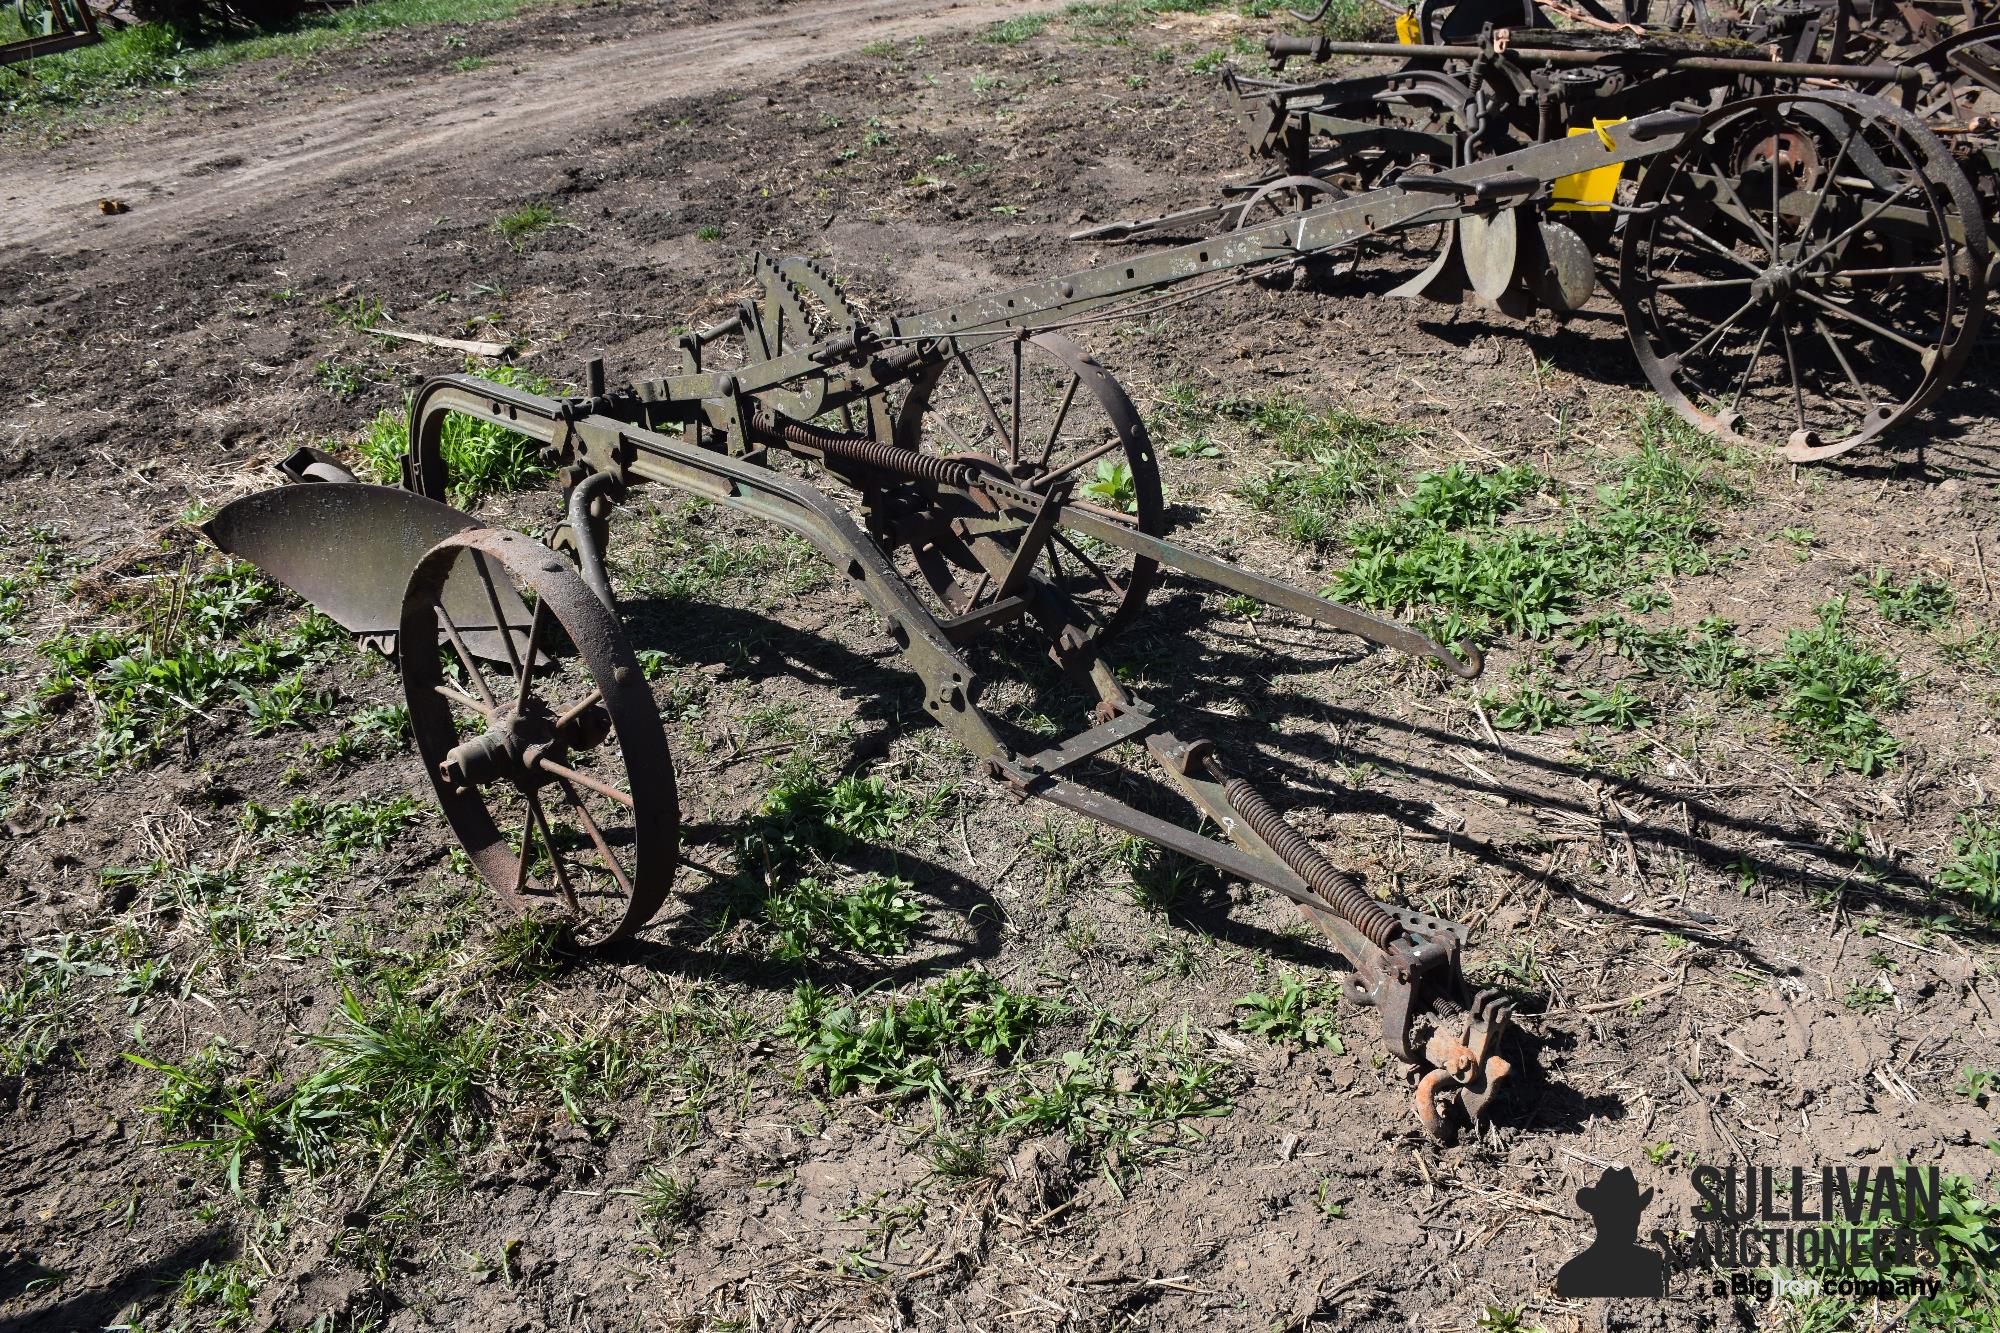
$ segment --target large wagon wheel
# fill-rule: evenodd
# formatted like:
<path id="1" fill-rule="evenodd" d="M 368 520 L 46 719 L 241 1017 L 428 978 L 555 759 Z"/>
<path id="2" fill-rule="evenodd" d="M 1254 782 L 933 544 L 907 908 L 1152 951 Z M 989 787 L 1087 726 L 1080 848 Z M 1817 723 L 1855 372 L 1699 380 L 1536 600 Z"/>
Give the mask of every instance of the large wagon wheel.
<path id="1" fill-rule="evenodd" d="M 548 547 L 518 533 L 477 528 L 448 538 L 422 557 L 406 588 L 400 625 L 401 671 L 417 747 L 443 812 L 481 878 L 515 908 L 551 907 L 574 920 L 577 942 L 595 947 L 626 937 L 645 925 L 666 901 L 678 857 L 678 813 L 672 763 L 657 708 L 630 646 L 613 615 L 569 564 Z M 501 635 L 507 665 L 500 670 L 464 644 L 471 626 L 459 625 L 444 603 L 446 580 L 463 565 L 492 592 L 495 620 L 509 591 L 533 608 L 526 636 Z M 429 652 L 414 647 L 435 642 L 441 631 L 447 644 Z"/>
<path id="2" fill-rule="evenodd" d="M 1681 416 L 1705 430 L 1737 441 L 1785 442 L 1785 455 L 1799 462 L 1829 458 L 1881 436 L 1933 400 L 1970 354 L 1982 315 L 1990 247 L 1976 194 L 1943 145 L 1915 117 L 1877 98 L 1839 90 L 1760 98 L 1719 109 L 1683 146 L 1652 163 L 1640 181 L 1621 253 L 1620 291 L 1633 348 L 1650 383 Z"/>
<path id="3" fill-rule="evenodd" d="M 1065 481 L 1073 483 L 1071 504 L 1150 536 L 1165 535 L 1165 508 L 1155 452 L 1137 408 L 1115 378 L 1069 337 L 1054 332 L 965 346 L 954 341 L 941 361 L 914 381 L 897 418 L 896 441 L 903 446 L 995 467 L 1026 489 L 1044 492 Z M 1094 644 L 1123 626 L 1139 609 L 1157 579 L 1157 564 L 1057 527 L 1037 568 L 1037 577 L 1078 613 L 1073 649 Z M 1014 550 L 1014 539 L 1001 534 L 982 546 L 945 525 L 906 543 L 921 578 L 953 617 L 974 613 L 992 603 L 1000 585 L 993 563 Z"/>

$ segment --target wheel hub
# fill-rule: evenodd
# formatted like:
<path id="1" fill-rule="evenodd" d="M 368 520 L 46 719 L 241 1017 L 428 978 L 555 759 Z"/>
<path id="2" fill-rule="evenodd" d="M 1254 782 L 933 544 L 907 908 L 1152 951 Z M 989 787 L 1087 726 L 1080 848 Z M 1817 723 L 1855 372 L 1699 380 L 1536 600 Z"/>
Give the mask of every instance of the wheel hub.
<path id="1" fill-rule="evenodd" d="M 572 751 L 587 750 L 602 742 L 609 733 L 609 714 L 597 703 L 561 720 L 551 717 L 539 699 L 530 699 L 525 710 L 510 710 L 479 735 L 452 748 L 438 766 L 443 780 L 454 789 L 466 793 L 502 780 L 525 790 L 539 789 L 554 780 L 542 762 L 566 763 Z"/>
<path id="2" fill-rule="evenodd" d="M 1778 263 L 1770 266 L 1752 283 L 1752 291 L 1761 301 L 1782 302 L 1789 300 L 1799 288 L 1804 276 L 1799 266 L 1788 263 Z"/>

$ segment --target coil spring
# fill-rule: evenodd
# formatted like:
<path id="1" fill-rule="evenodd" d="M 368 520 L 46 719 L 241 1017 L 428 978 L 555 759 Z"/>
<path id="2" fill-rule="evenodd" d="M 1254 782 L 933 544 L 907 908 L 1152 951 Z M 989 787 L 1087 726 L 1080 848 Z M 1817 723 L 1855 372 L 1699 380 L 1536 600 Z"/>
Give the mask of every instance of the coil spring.
<path id="1" fill-rule="evenodd" d="M 876 469 L 945 486 L 968 488 L 973 481 L 973 469 L 966 464 L 887 444 L 864 435 L 835 431 L 789 419 L 776 419 L 760 412 L 752 421 L 755 432 L 791 444 L 815 449 L 826 455 L 859 462 Z"/>
<path id="2" fill-rule="evenodd" d="M 1338 869 L 1310 844 L 1254 787 L 1240 777 L 1227 777 L 1223 783 L 1225 794 L 1254 832 L 1324 900 L 1332 911 L 1354 924 L 1377 948 L 1385 948 L 1402 933 L 1402 926 L 1388 910 L 1368 895 L 1359 878 Z"/>

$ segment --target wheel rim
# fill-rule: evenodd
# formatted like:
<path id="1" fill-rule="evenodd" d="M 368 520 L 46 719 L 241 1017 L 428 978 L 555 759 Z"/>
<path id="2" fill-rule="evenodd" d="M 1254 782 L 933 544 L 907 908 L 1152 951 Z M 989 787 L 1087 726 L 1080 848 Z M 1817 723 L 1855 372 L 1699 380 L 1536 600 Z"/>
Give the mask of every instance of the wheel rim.
<path id="1" fill-rule="evenodd" d="M 597 947 L 633 934 L 658 912 L 670 891 L 678 851 L 678 813 L 672 764 L 660 718 L 635 656 L 611 613 L 555 551 L 518 533 L 482 528 L 453 536 L 427 552 L 410 578 L 401 614 L 401 671 L 417 747 L 446 819 L 481 878 L 515 909 L 552 908 L 572 919 L 578 943 Z M 532 608 L 530 624 L 504 636 L 508 665 L 497 669 L 464 647 L 465 631 L 442 607 L 444 583 L 463 560 L 496 589 L 503 580 Z M 437 651 L 408 650 L 443 635 Z"/>
<path id="2" fill-rule="evenodd" d="M 1817 95 L 1763 98 L 1718 112 L 1689 145 L 1651 167 L 1641 181 L 1621 258 L 1621 295 L 1635 352 L 1650 382 L 1681 416 L 1708 431 L 1742 441 L 1786 441 L 1786 455 L 1804 461 L 1833 456 L 1881 435 L 1929 402 L 1969 355 L 1982 311 L 1988 243 L 1975 194 L 1942 145 L 1915 118 L 1878 99 L 1830 91 Z"/>
<path id="3" fill-rule="evenodd" d="M 1348 197 L 1345 191 L 1332 183 L 1312 175 L 1294 175 L 1270 181 L 1253 192 L 1240 209 L 1234 231 L 1244 231 Z M 1346 277 L 1353 273 L 1360 259 L 1360 245 L 1349 245 L 1341 251 L 1300 260 L 1272 270 L 1253 275 L 1253 281 L 1274 291 L 1291 288 L 1301 268 L 1309 267 L 1320 275 Z"/>
<path id="4" fill-rule="evenodd" d="M 1117 381 L 1076 343 L 1058 332 L 993 341 L 970 349 L 953 342 L 948 358 L 914 383 L 898 417 L 897 438 L 900 445 L 996 467 L 1025 488 L 1044 492 L 1068 478 L 1076 480 L 1070 503 L 1149 535 L 1165 535 L 1165 508 L 1154 450 L 1138 411 Z M 1058 528 L 1035 568 L 1036 578 L 1074 612 L 1070 646 L 1085 647 L 1118 630 L 1138 611 L 1157 578 L 1158 565 Z M 936 532 L 898 544 L 950 616 L 969 614 L 990 603 L 1014 548 L 1010 534 L 985 542 L 969 542 L 950 532 Z"/>

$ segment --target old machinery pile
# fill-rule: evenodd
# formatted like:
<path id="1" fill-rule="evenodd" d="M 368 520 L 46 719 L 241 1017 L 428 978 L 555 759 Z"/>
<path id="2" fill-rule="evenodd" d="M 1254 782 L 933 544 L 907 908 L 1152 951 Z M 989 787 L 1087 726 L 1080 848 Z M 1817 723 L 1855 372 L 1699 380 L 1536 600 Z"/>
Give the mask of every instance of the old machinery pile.
<path id="1" fill-rule="evenodd" d="M 5 18 L 0 20 L 0 66 L 11 65 L 96 43 L 101 40 L 95 17 L 86 0 L 15 0 L 4 8 Z"/>
<path id="2" fill-rule="evenodd" d="M 1590 0 L 1560 29 L 1535 0 L 1429 0 L 1397 18 L 1397 43 L 1337 42 L 1318 35 L 1267 38 L 1271 77 L 1228 77 L 1240 121 L 1262 169 L 1215 204 L 1079 232 L 1078 240 L 1143 241 L 1222 231 L 1567 137 L 1603 134 L 1626 119 L 1673 107 L 1701 112 L 1700 129 L 1634 174 L 1612 164 L 1555 182 L 1547 192 L 1498 199 L 1399 243 L 1427 263 L 1393 294 L 1455 303 L 1467 297 L 1502 315 L 1574 314 L 1595 292 L 1601 262 L 1646 379 L 1684 418 L 1720 436 L 1782 446 L 1793 461 L 1823 460 L 1884 437 L 1934 400 L 1963 370 L 1977 340 L 1991 278 L 1988 227 L 2000 206 L 2000 12 L 1991 7 L 1796 3 L 1726 15 L 1698 0 L 1650 16 L 1645 5 L 1612 13 Z M 1283 77 L 1291 60 L 1324 64 L 1339 57 L 1376 61 L 1370 72 L 1296 82 Z"/>

